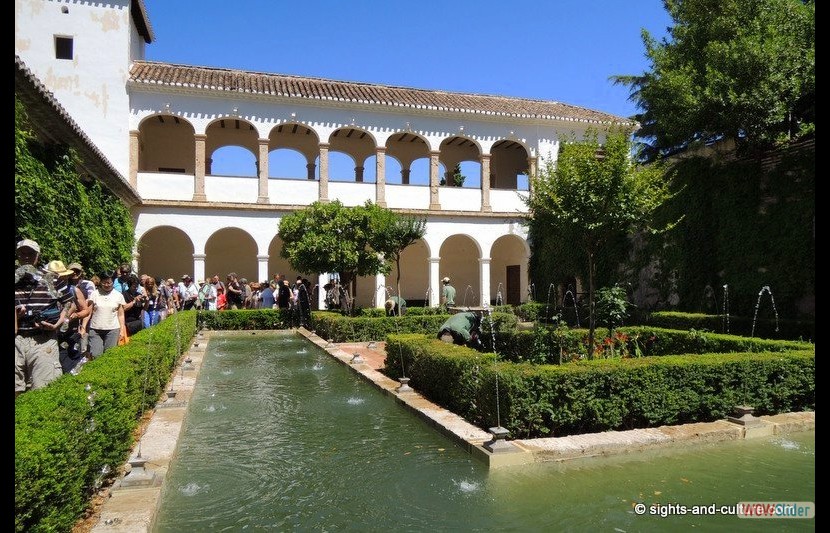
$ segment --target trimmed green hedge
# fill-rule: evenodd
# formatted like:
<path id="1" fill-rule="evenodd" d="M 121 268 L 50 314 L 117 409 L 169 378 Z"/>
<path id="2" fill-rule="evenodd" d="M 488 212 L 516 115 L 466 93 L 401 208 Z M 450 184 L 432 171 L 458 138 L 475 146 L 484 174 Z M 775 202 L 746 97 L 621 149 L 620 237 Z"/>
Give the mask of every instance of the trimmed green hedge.
<path id="1" fill-rule="evenodd" d="M 612 342 L 617 356 L 661 356 L 677 354 L 696 354 L 742 352 L 778 352 L 815 349 L 813 344 L 807 342 L 751 338 L 692 330 L 688 331 L 641 326 L 616 328 Z M 588 329 L 558 329 L 538 324 L 532 331 L 499 331 L 496 341 L 496 351 L 501 359 L 517 363 L 526 362 L 541 364 L 558 364 L 561 350 L 561 362 L 565 363 L 575 359 L 584 358 Z M 602 343 L 607 339 L 602 336 L 608 331 L 600 328 L 596 341 Z"/>
<path id="2" fill-rule="evenodd" d="M 360 342 L 385 339 L 389 334 L 420 333 L 435 337 L 441 325 L 449 318 L 448 314 L 407 314 L 402 317 L 372 317 L 368 316 L 350 317 L 334 312 L 321 311 L 313 313 L 313 326 L 316 333 L 321 337 L 337 343 L 344 342 Z M 504 332 L 515 330 L 517 323 L 517 317 L 511 313 L 493 313 L 482 320 L 482 343 L 490 350 L 492 346 L 492 330 L 495 329 L 497 340 Z"/>
<path id="3" fill-rule="evenodd" d="M 337 343 L 344 342 L 358 342 L 384 339 L 388 334 L 411 333 L 430 333 L 437 334 L 438 329 L 449 316 L 445 314 L 437 315 L 420 315 L 407 313 L 404 317 L 361 317 L 351 318 L 335 312 L 320 311 L 313 313 L 313 324 L 315 332 L 321 337 Z"/>
<path id="4" fill-rule="evenodd" d="M 721 315 L 709 315 L 705 314 L 663 311 L 651 313 L 648 317 L 647 325 L 671 329 L 690 329 L 707 330 L 722 333 L 726 331 L 725 317 Z M 808 340 L 815 340 L 815 326 L 814 321 L 781 319 L 777 322 L 773 319 L 763 319 L 759 318 L 755 325 L 755 337 L 771 339 Z M 729 316 L 729 334 L 749 337 L 752 333 L 752 325 L 753 319 L 749 317 Z"/>
<path id="5" fill-rule="evenodd" d="M 47 387 L 22 394 L 15 401 L 15 531 L 70 531 L 87 507 L 91 496 L 105 479 L 115 476 L 120 465 L 124 463 L 135 440 L 135 431 L 144 412 L 154 407 L 179 357 L 186 349 L 196 330 L 196 313 L 191 311 L 176 314 L 153 327 L 137 333 L 128 345 L 113 348 L 84 366 L 80 375 L 65 374 Z"/>
<path id="6" fill-rule="evenodd" d="M 251 309 L 245 310 L 200 311 L 198 315 L 198 323 L 208 329 L 219 330 L 257 330 L 284 329 L 297 326 L 299 317 L 296 312 L 277 309 Z"/>
<path id="7" fill-rule="evenodd" d="M 708 354 L 704 357 L 683 355 L 619 359 L 603 359 L 558 365 L 517 364 L 495 360 L 495 354 L 485 354 L 415 335 L 398 335 L 387 338 L 387 354 L 398 354 L 413 387 L 430 399 L 484 429 L 500 424 L 511 432 L 511 438 L 534 438 L 718 420 L 729 414 L 737 404 L 754 405 L 757 415 L 815 409 L 815 350 L 795 350 L 787 352 Z M 402 374 L 401 365 L 388 365 L 384 372 L 396 380 Z M 498 379 L 499 417 L 496 412 L 496 383 Z"/>

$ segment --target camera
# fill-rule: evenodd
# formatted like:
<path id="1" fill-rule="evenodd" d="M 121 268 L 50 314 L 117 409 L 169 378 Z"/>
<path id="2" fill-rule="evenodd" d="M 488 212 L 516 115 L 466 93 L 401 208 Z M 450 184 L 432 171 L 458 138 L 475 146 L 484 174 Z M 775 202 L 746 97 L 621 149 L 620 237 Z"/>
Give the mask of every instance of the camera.
<path id="1" fill-rule="evenodd" d="M 44 322 L 54 323 L 60 317 L 61 309 L 57 307 L 49 307 L 49 308 L 38 310 L 27 309 L 25 313 L 19 317 L 20 325 L 25 326 L 33 327 L 35 323 Z"/>

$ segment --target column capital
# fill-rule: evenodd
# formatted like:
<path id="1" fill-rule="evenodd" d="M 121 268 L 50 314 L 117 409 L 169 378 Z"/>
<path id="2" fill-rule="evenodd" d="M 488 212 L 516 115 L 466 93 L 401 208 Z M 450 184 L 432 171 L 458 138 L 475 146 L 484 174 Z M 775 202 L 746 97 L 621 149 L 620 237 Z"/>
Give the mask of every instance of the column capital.
<path id="1" fill-rule="evenodd" d="M 259 138 L 258 141 L 259 145 L 264 145 L 262 144 L 268 145 L 270 141 L 268 138 Z"/>
<path id="2" fill-rule="evenodd" d="M 131 137 L 137 137 L 140 135 L 140 131 L 138 130 L 131 130 L 130 129 L 129 134 Z"/>
<path id="3" fill-rule="evenodd" d="M 192 256 L 194 260 L 203 260 L 206 258 L 206 254 L 202 253 L 193 253 Z"/>
<path id="4" fill-rule="evenodd" d="M 196 133 L 198 134 L 194 134 L 194 139 L 198 141 L 201 140 L 206 140 L 207 136 L 208 135 L 204 134 Z"/>
<path id="5" fill-rule="evenodd" d="M 483 153 L 479 155 L 480 161 L 482 161 L 487 160 L 488 162 L 491 158 L 491 154 L 487 153 L 488 154 Z"/>
<path id="6" fill-rule="evenodd" d="M 376 154 L 381 154 L 386 152 L 387 148 L 384 146 L 376 146 L 375 149 Z"/>
<path id="7" fill-rule="evenodd" d="M 490 264 L 491 262 L 491 258 L 489 257 L 485 257 L 487 258 L 481 257 L 483 258 L 478 258 L 479 263 L 482 264 Z"/>
<path id="8" fill-rule="evenodd" d="M 429 257 L 428 260 L 428 262 L 432 264 L 436 263 L 440 263 L 441 258 L 439 257 Z"/>
<path id="9" fill-rule="evenodd" d="M 324 149 L 328 149 L 330 146 L 330 144 L 328 143 L 320 143 L 318 144 L 319 148 Z"/>
<path id="10" fill-rule="evenodd" d="M 268 260 L 271 257 L 267 254 L 259 254 L 256 256 L 258 261 Z"/>
<path id="11" fill-rule="evenodd" d="M 441 153 L 440 150 L 432 150 L 428 152 L 430 156 L 436 156 L 436 157 L 440 156 Z"/>

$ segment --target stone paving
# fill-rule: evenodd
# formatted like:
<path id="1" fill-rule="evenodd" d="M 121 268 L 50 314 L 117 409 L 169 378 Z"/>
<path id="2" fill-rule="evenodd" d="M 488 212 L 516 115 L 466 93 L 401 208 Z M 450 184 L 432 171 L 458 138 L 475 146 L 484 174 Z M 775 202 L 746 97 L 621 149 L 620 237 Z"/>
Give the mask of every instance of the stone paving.
<path id="1" fill-rule="evenodd" d="M 548 438 L 494 441 L 491 434 L 469 423 L 459 416 L 429 401 L 415 391 L 399 391 L 400 383 L 379 372 L 386 363 L 385 342 L 333 344 L 302 328 L 298 332 L 324 349 L 336 359 L 413 411 L 438 430 L 492 468 L 542 461 L 564 461 L 588 457 L 616 455 L 681 444 L 685 445 L 732 440 L 802 431 L 815 430 L 815 412 L 788 413 L 754 419 L 749 424 L 743 425 L 723 420 L 714 422 Z M 108 497 L 98 513 L 98 520 L 90 530 L 97 533 L 127 533 L 151 531 L 163 488 L 163 480 L 174 457 L 186 414 L 188 401 L 193 392 L 211 332 L 203 332 L 192 340 L 190 349 L 183 358 L 191 361 L 177 367 L 166 389 L 176 391 L 172 399 L 165 391 L 140 441 L 140 454 L 145 464 L 132 469 L 126 464 L 122 477 L 111 487 Z M 254 332 L 221 332 L 225 334 L 250 335 Z M 132 459 L 139 455 L 138 445 L 131 454 Z"/>

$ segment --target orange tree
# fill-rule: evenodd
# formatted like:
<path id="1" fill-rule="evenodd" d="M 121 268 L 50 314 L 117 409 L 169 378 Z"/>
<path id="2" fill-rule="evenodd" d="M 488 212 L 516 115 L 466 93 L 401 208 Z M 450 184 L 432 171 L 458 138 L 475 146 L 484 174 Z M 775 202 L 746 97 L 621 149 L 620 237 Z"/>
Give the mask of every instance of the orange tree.
<path id="1" fill-rule="evenodd" d="M 600 145 L 597 132 L 591 130 L 582 141 L 562 142 L 556 163 L 547 159 L 534 180 L 532 190 L 526 201 L 529 208 L 530 224 L 538 232 L 555 234 L 570 244 L 578 262 L 585 265 L 589 291 L 589 357 L 593 356 L 594 336 L 596 325 L 595 296 L 596 263 L 597 255 L 615 236 L 642 230 L 658 231 L 651 227 L 651 220 L 655 210 L 671 196 L 663 168 L 656 164 L 645 166 L 637 165 L 631 155 L 631 144 L 625 131 L 607 131 L 604 144 Z M 661 230 L 674 226 L 670 223 Z"/>

